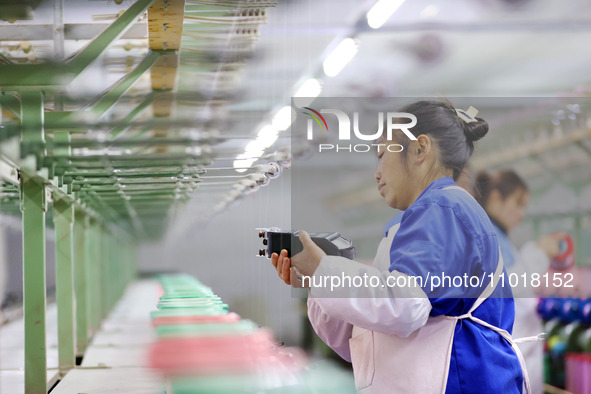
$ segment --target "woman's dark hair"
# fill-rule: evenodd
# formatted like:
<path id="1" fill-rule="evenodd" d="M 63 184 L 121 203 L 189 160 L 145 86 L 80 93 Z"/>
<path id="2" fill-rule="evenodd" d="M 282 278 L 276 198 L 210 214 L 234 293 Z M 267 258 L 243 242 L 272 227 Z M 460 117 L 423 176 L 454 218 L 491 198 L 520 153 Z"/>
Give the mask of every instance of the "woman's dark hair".
<path id="1" fill-rule="evenodd" d="M 453 104 L 447 100 L 423 100 L 405 106 L 399 111 L 410 113 L 416 116 L 418 122 L 410 131 L 416 136 L 423 134 L 430 136 L 437 145 L 441 158 L 442 164 L 453 171 L 453 178 L 457 179 L 474 151 L 474 143 L 488 133 L 488 123 L 480 118 L 476 118 L 477 121 L 468 123 L 459 117 Z M 402 151 L 405 159 L 409 142 L 408 138 L 400 137 L 397 142 L 404 147 Z"/>
<path id="2" fill-rule="evenodd" d="M 527 185 L 521 177 L 512 170 L 505 170 L 494 174 L 489 174 L 488 172 L 484 171 L 479 172 L 476 179 L 475 190 L 475 198 L 484 208 L 493 190 L 498 190 L 504 200 L 518 190 L 528 191 Z"/>

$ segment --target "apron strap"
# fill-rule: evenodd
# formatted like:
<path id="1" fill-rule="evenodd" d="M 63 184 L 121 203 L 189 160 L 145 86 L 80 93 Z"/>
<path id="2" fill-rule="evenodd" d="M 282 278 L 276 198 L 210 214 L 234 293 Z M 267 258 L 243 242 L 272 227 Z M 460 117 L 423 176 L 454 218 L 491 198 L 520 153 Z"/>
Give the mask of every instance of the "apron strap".
<path id="1" fill-rule="evenodd" d="M 529 338 L 524 338 L 514 341 L 511 335 L 505 330 L 490 324 L 472 315 L 472 312 L 479 306 L 492 294 L 498 283 L 503 270 L 503 260 L 499 249 L 499 259 L 496 271 L 490 284 L 487 285 L 485 290 L 481 295 L 474 303 L 470 309 L 466 314 L 458 316 L 445 316 L 446 319 L 454 320 L 469 319 L 498 333 L 510 344 L 517 356 L 523 373 L 525 390 L 526 393 L 531 393 L 530 382 L 524 358 L 516 343 L 534 340 L 539 340 L 540 335 Z"/>
<path id="2" fill-rule="evenodd" d="M 522 342 L 518 340 L 514 341 L 511 335 L 507 331 L 486 322 L 472 315 L 472 314 L 494 291 L 499 281 L 503 271 L 504 265 L 500 247 L 499 248 L 499 257 L 497 267 L 491 281 L 486 287 L 479 298 L 474 303 L 470 309 L 466 314 L 459 316 L 445 316 L 447 319 L 458 320 L 467 318 L 498 333 L 510 344 L 517 356 L 521 367 L 524 379 L 524 385 L 526 393 L 531 393 L 530 381 L 524 358 L 520 350 L 516 344 L 517 341 Z M 450 186 L 443 189 L 443 190 L 454 189 L 460 190 L 473 197 L 464 189 L 458 186 Z M 539 335 L 531 338 L 523 338 L 523 342 L 529 340 L 539 340 Z"/>
<path id="3" fill-rule="evenodd" d="M 499 248 L 499 257 L 497 267 L 494 274 L 491 282 L 485 286 L 484 290 L 481 294 L 475 301 L 472 306 L 467 313 L 457 316 L 449 316 L 445 315 L 446 319 L 454 320 L 458 320 L 472 317 L 472 313 L 491 295 L 496 288 L 501 277 L 503 270 L 504 266 L 502 256 Z"/>
<path id="4" fill-rule="evenodd" d="M 539 341 L 544 341 L 547 337 L 546 333 L 542 332 L 534 336 L 525 337 L 521 337 L 516 339 L 513 339 L 513 342 L 518 343 L 525 343 Z"/>
<path id="5" fill-rule="evenodd" d="M 529 394 L 531 393 L 531 389 L 529 377 L 527 370 L 525 361 L 521 351 L 516 344 L 511 335 L 507 331 L 495 326 L 488 323 L 474 316 L 469 316 L 470 320 L 489 328 L 498 333 L 510 344 L 517 356 L 522 370 L 524 380 L 525 392 Z"/>
<path id="6" fill-rule="evenodd" d="M 504 268 L 504 264 L 500 248 L 499 246 L 499 257 L 497 266 L 494 274 L 491 281 L 485 288 L 480 296 L 476 300 L 468 312 L 468 313 L 457 317 L 449 316 L 451 318 L 469 318 L 472 312 L 476 309 L 492 294 L 500 280 Z M 462 191 L 468 195 L 474 200 L 473 196 L 464 189 L 456 185 L 454 186 L 449 186 L 442 189 L 443 190 L 449 190 L 453 189 Z"/>
<path id="7" fill-rule="evenodd" d="M 474 198 L 468 191 L 461 187 L 456 185 L 452 186 L 449 186 L 442 189 L 443 190 L 451 190 L 449 189 L 459 190 L 464 192 L 473 199 L 475 200 Z"/>
<path id="8" fill-rule="evenodd" d="M 497 286 L 500 280 L 504 268 L 504 264 L 500 248 L 499 249 L 499 257 L 497 267 L 490 283 L 486 285 L 484 290 L 481 295 L 474 303 L 470 309 L 468 313 L 470 314 L 477 308 L 493 293 Z"/>
<path id="9" fill-rule="evenodd" d="M 393 238 L 396 233 L 399 229 L 400 227 L 400 223 L 397 223 L 391 227 L 388 231 L 386 238 Z M 389 236 L 392 235 L 391 237 Z"/>

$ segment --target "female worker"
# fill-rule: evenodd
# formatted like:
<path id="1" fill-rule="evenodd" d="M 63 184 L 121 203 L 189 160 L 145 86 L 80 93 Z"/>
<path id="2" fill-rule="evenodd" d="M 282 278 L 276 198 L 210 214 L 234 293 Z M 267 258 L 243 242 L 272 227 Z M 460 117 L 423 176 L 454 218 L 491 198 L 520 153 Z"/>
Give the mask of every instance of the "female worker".
<path id="1" fill-rule="evenodd" d="M 537 241 L 527 242 L 518 252 L 511 243 L 507 234 L 521 222 L 524 217 L 524 211 L 529 201 L 529 192 L 525 181 L 510 169 L 493 174 L 484 171 L 478 174 L 476 181 L 476 198 L 483 207 L 493 223 L 496 233 L 504 263 L 508 273 L 513 273 L 520 277 L 525 274 L 527 278 L 531 278 L 533 274 L 544 274 L 549 267 L 550 259 L 556 256 L 560 249 L 560 241 L 566 234 L 558 232 L 541 238 Z M 536 312 L 537 299 L 532 287 L 520 287 L 513 289 L 515 297 L 515 309 L 516 313 L 513 333 L 516 338 L 536 335 L 542 332 L 542 323 Z M 543 393 L 543 342 L 538 341 L 524 343 L 519 345 L 525 359 L 533 393 Z"/>
<path id="2" fill-rule="evenodd" d="M 467 193 L 454 183 L 473 152 L 475 141 L 487 134 L 488 126 L 484 120 L 476 118 L 472 108 L 467 112 L 455 109 L 448 101 L 418 101 L 400 110 L 415 115 L 418 123 L 410 130 L 417 140 L 410 140 L 400 132 L 384 143 L 397 143 L 405 148 L 399 153 L 378 149 L 379 162 L 375 175 L 379 192 L 390 207 L 405 211 L 399 226 L 391 228 L 379 246 L 372 267 L 338 256 L 328 256 L 311 241 L 307 233 L 301 232 L 303 251 L 289 259 L 286 251 L 272 255 L 272 262 L 282 279 L 297 286 L 308 275 L 314 284 L 318 278 L 342 275 L 377 278 L 381 285 L 364 288 L 353 297 L 328 297 L 328 289 L 312 286 L 309 291 L 308 312 L 310 321 L 318 335 L 343 358 L 352 361 L 357 391 L 364 393 L 520 393 L 525 380 L 519 357 L 509 335 L 514 317 L 513 301 L 510 289 L 496 284 L 504 270 L 494 228 L 481 206 Z M 483 277 L 480 288 L 465 284 L 439 286 L 429 283 L 430 275 L 454 277 Z M 391 286 L 392 283 L 412 283 L 411 276 L 422 283 L 418 286 Z"/>

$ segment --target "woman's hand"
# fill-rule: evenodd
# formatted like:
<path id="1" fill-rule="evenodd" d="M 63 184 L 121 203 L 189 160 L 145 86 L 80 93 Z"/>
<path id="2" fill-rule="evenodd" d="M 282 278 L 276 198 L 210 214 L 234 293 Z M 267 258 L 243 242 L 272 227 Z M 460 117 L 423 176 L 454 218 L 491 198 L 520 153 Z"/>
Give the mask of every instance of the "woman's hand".
<path id="1" fill-rule="evenodd" d="M 560 241 L 564 239 L 568 235 L 564 232 L 556 232 L 549 235 L 542 237 L 537 241 L 537 245 L 545 252 L 550 259 L 556 257 L 560 252 Z"/>
<path id="2" fill-rule="evenodd" d="M 294 287 L 303 287 L 302 276 L 307 276 L 311 277 L 319 266 L 321 259 L 327 254 L 312 241 L 308 233 L 304 231 L 300 231 L 299 238 L 303 246 L 303 250 L 291 258 L 287 257 L 287 252 L 284 248 L 280 254 L 274 253 L 271 256 L 271 262 L 276 269 L 280 278 L 287 284 L 291 284 Z"/>
<path id="3" fill-rule="evenodd" d="M 287 255 L 287 250 L 283 249 L 280 254 L 274 253 L 271 256 L 271 261 L 273 265 L 276 269 L 280 278 L 287 284 L 290 285 L 291 283 L 290 273 L 291 263 L 291 259 Z"/>
<path id="4" fill-rule="evenodd" d="M 292 267 L 296 270 L 299 275 L 312 277 L 314 273 L 319 265 L 321 260 L 326 254 L 320 247 L 313 242 L 308 233 L 302 230 L 298 235 L 304 249 L 299 253 L 292 257 L 291 262 Z"/>

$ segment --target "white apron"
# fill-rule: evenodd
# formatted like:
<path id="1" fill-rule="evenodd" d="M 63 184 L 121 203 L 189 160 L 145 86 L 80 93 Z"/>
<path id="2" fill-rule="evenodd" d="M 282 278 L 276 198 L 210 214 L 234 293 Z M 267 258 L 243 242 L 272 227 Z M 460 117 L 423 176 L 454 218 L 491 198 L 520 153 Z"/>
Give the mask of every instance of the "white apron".
<path id="1" fill-rule="evenodd" d="M 458 319 L 468 319 L 496 331 L 509 342 L 517 355 L 523 372 L 525 393 L 530 393 L 529 379 L 522 354 L 508 332 L 471 315 L 493 292 L 503 271 L 503 261 L 499 250 L 499 260 L 493 279 L 493 286 L 489 284 L 467 313 L 460 316 L 446 316 L 430 317 L 425 325 L 405 338 L 395 335 L 384 334 L 354 326 L 350 346 L 356 389 L 361 393 L 416 393 L 427 394 L 444 393 L 446 388 L 455 329 Z M 387 237 L 380 242 L 373 266 L 381 270 L 388 270 L 390 265 L 390 248 L 395 234 L 401 225 L 397 224 L 390 229 Z M 453 186 L 444 189 L 454 189 L 465 190 L 457 186 Z"/>

